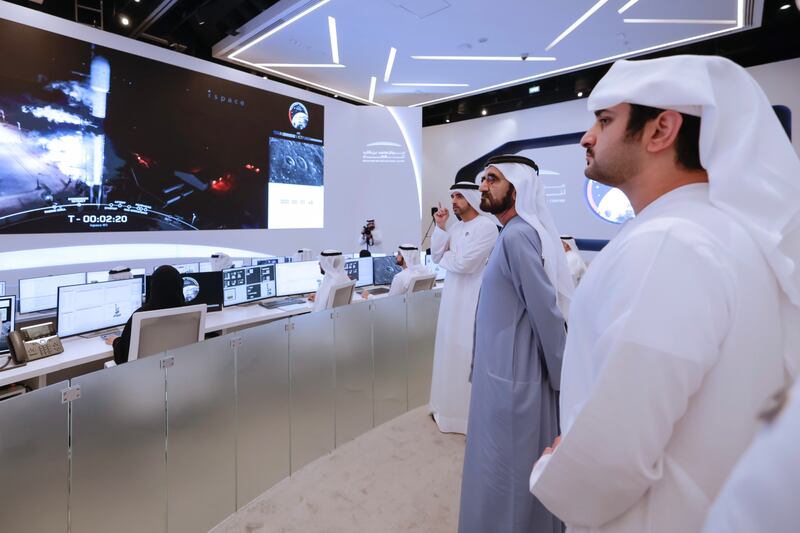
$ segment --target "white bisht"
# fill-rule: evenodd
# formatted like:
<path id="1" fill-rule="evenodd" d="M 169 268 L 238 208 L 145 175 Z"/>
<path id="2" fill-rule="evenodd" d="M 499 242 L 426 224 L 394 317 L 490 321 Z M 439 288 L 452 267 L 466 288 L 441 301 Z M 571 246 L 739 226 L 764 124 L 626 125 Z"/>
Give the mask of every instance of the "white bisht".
<path id="1" fill-rule="evenodd" d="M 324 274 L 315 298 L 312 311 L 314 312 L 326 309 L 327 301 L 329 297 L 331 289 L 336 285 L 343 283 L 349 280 L 344 268 L 344 258 L 341 251 L 335 250 L 325 250 L 321 252 L 319 259 L 320 266 Z"/>
<path id="2" fill-rule="evenodd" d="M 430 410 L 441 431 L 466 434 L 470 394 L 469 376 L 471 367 L 476 307 L 484 268 L 498 235 L 496 217 L 480 211 L 480 194 L 477 183 L 459 182 L 450 188 L 451 194 L 460 193 L 480 215 L 468 222 L 458 221 L 445 231 L 437 227 L 431 238 L 432 260 L 447 271 L 438 317 L 431 389 Z"/>
<path id="3" fill-rule="evenodd" d="M 418 246 L 411 244 L 404 244 L 399 247 L 399 252 L 403 258 L 405 263 L 405 268 L 394 276 L 388 296 L 392 296 L 406 293 L 410 285 L 412 277 L 431 273 L 430 269 L 426 268 L 421 262 Z"/>
<path id="4" fill-rule="evenodd" d="M 644 61 L 618 61 L 599 83 L 588 101 L 592 111 L 627 102 L 701 116 L 699 156 L 710 182 L 680 187 L 658 198 L 638 213 L 593 261 L 576 292 L 570 316 L 561 385 L 562 441 L 553 454 L 539 460 L 529 481 L 532 493 L 575 532 L 700 532 L 712 500 L 758 430 L 757 414 L 768 398 L 796 372 L 800 315 L 800 162 L 761 89 L 744 69 L 719 57 L 677 56 Z"/>

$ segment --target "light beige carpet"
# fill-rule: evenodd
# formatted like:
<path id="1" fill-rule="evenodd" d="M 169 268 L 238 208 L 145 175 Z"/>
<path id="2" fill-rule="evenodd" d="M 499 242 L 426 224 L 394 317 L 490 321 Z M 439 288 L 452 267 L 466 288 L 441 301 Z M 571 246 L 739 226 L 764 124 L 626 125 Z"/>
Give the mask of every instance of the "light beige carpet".
<path id="1" fill-rule="evenodd" d="M 321 533 L 394 532 L 403 531 L 452 533 L 457 529 L 461 477 L 465 440 L 464 436 L 440 433 L 424 406 L 376 428 L 313 462 L 273 487 L 213 529 L 212 533 Z"/>

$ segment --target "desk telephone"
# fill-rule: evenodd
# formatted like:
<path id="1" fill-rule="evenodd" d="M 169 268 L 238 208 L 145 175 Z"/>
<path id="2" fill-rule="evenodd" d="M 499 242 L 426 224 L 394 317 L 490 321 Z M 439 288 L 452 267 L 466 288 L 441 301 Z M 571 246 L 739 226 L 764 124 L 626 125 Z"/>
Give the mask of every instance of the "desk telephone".
<path id="1" fill-rule="evenodd" d="M 64 350 L 62 343 L 56 333 L 56 329 L 53 321 L 21 328 L 8 334 L 8 343 L 13 360 L 18 365 L 45 357 L 62 353 Z"/>

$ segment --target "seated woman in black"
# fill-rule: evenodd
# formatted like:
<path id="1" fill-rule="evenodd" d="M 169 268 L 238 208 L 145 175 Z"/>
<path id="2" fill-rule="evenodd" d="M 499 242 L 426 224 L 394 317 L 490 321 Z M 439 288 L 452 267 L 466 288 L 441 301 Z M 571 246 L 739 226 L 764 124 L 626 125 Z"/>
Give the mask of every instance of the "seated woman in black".
<path id="1" fill-rule="evenodd" d="M 185 302 L 183 291 L 183 280 L 180 274 L 173 266 L 163 265 L 156 269 L 150 278 L 149 295 L 143 306 L 134 312 L 150 311 L 183 306 Z M 105 342 L 113 346 L 115 364 L 119 365 L 128 361 L 130 344 L 132 318 L 129 318 L 120 337 L 108 337 Z"/>

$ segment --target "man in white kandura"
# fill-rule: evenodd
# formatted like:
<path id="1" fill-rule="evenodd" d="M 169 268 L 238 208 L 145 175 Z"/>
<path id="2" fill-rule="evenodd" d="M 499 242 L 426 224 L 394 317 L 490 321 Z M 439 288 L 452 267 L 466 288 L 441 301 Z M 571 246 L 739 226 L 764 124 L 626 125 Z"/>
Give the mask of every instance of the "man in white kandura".
<path id="1" fill-rule="evenodd" d="M 408 291 L 411 281 L 414 277 L 431 273 L 432 272 L 421 263 L 420 254 L 417 246 L 409 244 L 405 244 L 400 246 L 398 251 L 395 256 L 397 264 L 402 267 L 403 270 L 395 275 L 390 286 L 390 290 L 387 296 L 392 296 L 400 294 L 404 294 Z"/>
<path id="2" fill-rule="evenodd" d="M 710 506 L 733 467 L 758 431 L 757 414 L 796 371 L 800 340 L 800 162 L 762 90 L 742 67 L 720 57 L 676 56 L 644 61 L 618 61 L 598 84 L 587 102 L 597 120 L 581 141 L 587 152 L 587 177 L 623 190 L 637 213 L 593 261 L 572 302 L 561 384 L 562 439 L 536 463 L 530 478 L 530 491 L 574 532 L 687 533 L 700 532 Z"/>
<path id="3" fill-rule="evenodd" d="M 703 533 L 745 533 L 758 532 L 781 533 L 796 533 L 800 522 L 800 510 L 797 505 L 800 492 L 800 454 L 797 447 L 800 442 L 800 381 L 790 390 L 784 391 L 778 403 L 763 416 L 768 424 L 762 431 L 737 465 L 711 508 Z"/>
<path id="4" fill-rule="evenodd" d="M 325 250 L 321 252 L 319 259 L 320 270 L 323 275 L 323 278 L 315 295 L 308 299 L 313 302 L 312 312 L 320 311 L 326 309 L 327 301 L 333 287 L 339 284 L 350 281 L 344 269 L 344 258 L 341 251 L 335 250 Z"/>
<path id="5" fill-rule="evenodd" d="M 478 184 L 470 182 L 458 182 L 450 188 L 453 213 L 461 219 L 448 229 L 449 211 L 441 206 L 435 215 L 436 228 L 431 238 L 431 249 L 433 261 L 448 272 L 442 295 L 437 326 L 430 401 L 429 408 L 440 430 L 446 432 L 466 434 L 470 392 L 469 376 L 471 367 L 475 314 L 482 276 L 487 261 L 498 235 L 497 218 L 480 211 L 481 195 Z"/>

